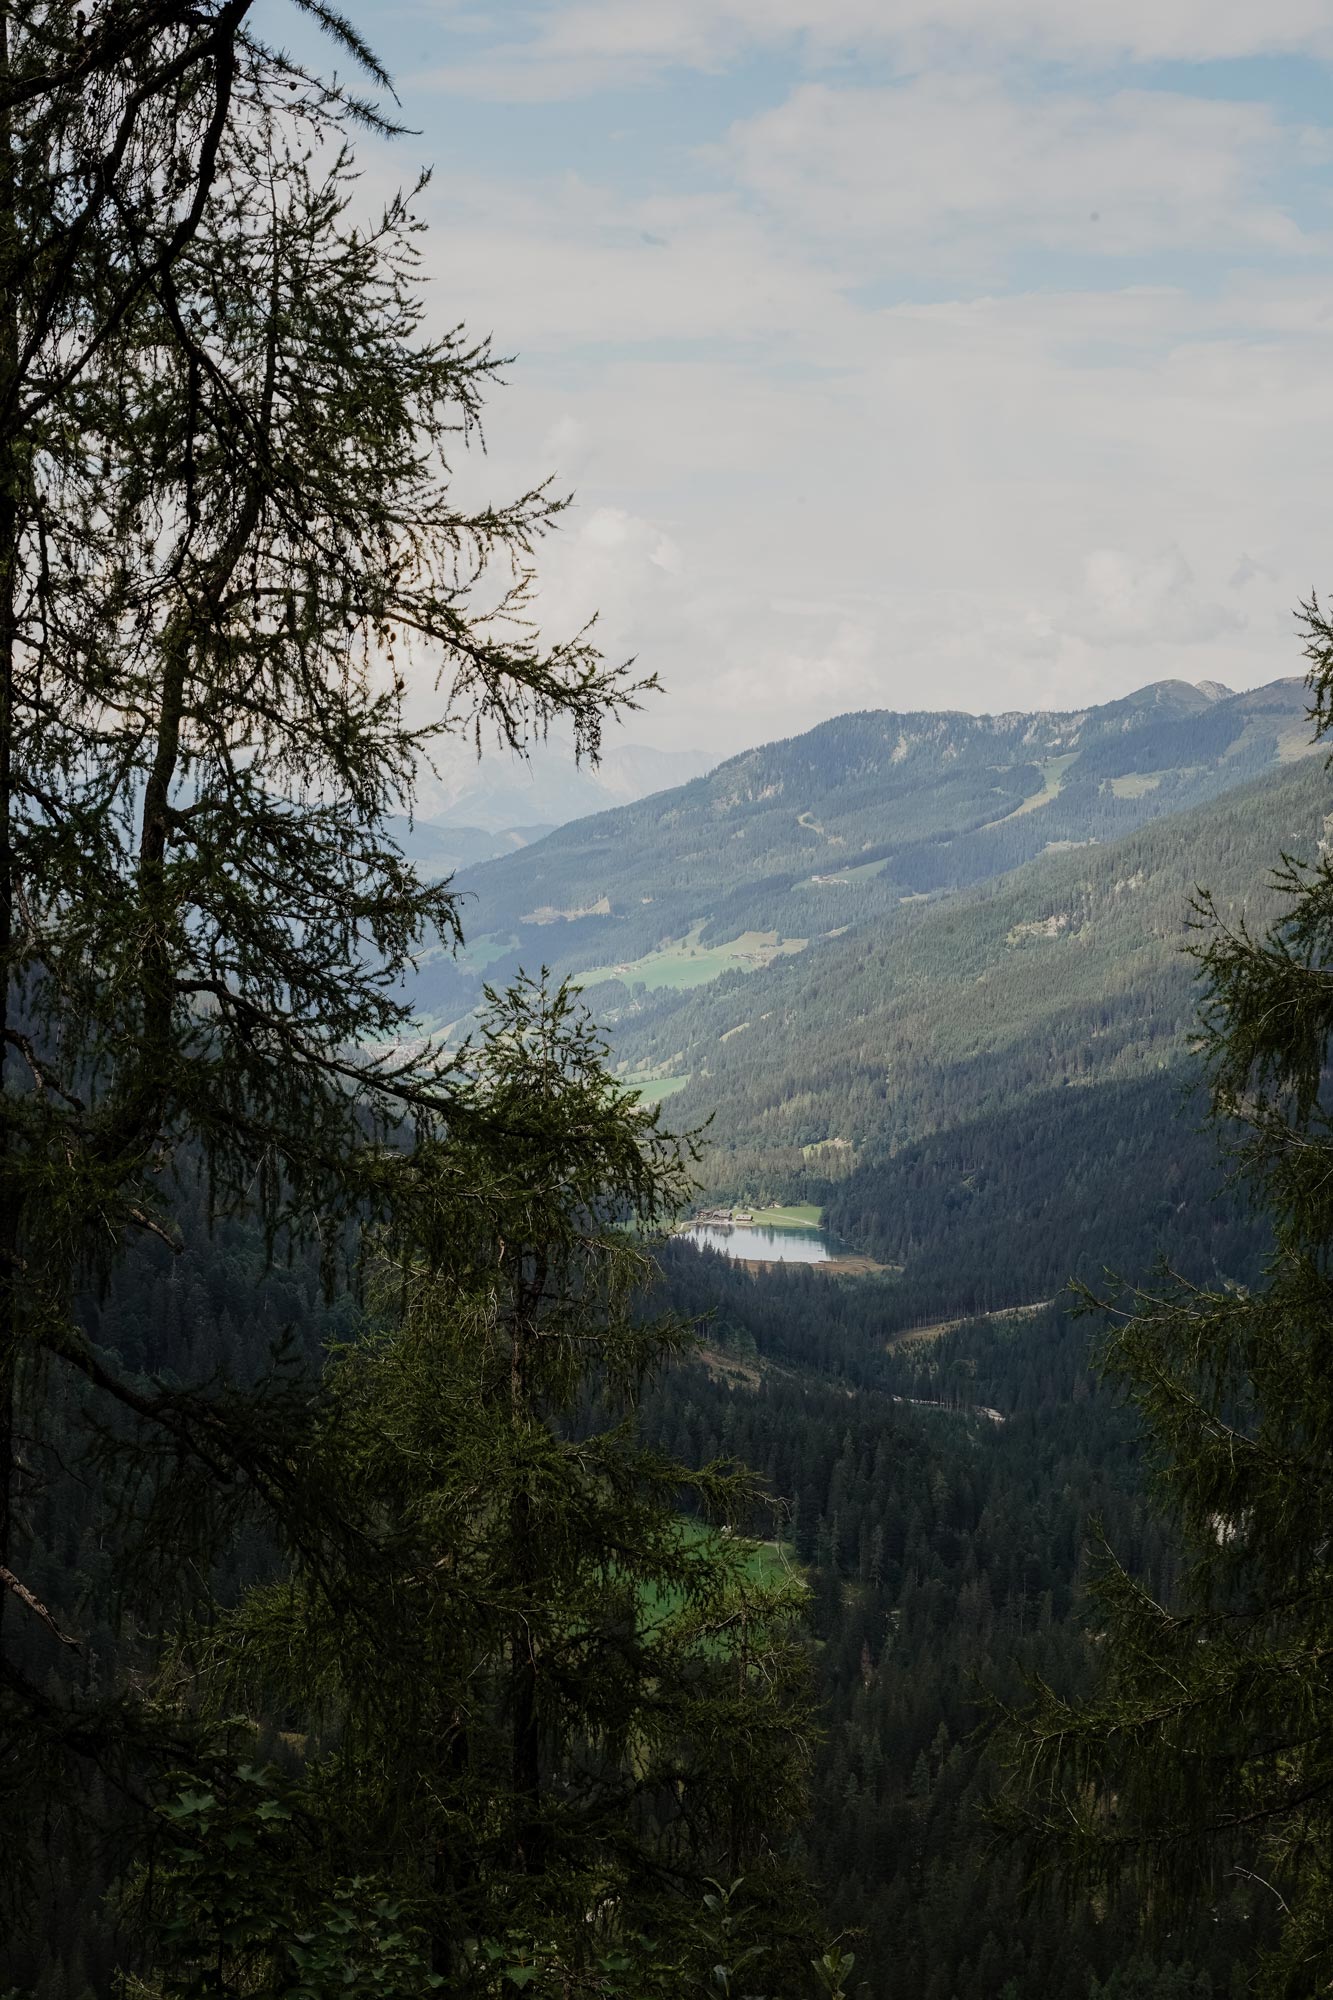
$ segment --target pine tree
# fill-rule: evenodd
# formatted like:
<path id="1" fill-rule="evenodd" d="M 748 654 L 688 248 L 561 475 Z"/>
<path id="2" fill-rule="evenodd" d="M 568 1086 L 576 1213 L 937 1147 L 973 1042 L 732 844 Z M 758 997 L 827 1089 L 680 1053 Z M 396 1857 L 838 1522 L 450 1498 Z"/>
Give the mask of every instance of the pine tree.
<path id="1" fill-rule="evenodd" d="M 1261 1959 L 1260 1990 L 1285 1997 L 1324 1989 L 1333 1972 L 1333 1120 L 1327 1077 L 1333 1022 L 1333 855 L 1307 861 L 1284 855 L 1275 879 L 1281 915 L 1261 933 L 1225 919 L 1208 893 L 1197 898 L 1195 954 L 1205 986 L 1199 1033 L 1215 1121 L 1255 1204 L 1272 1222 L 1273 1248 L 1263 1281 L 1253 1289 L 1173 1283 L 1097 1301 L 1110 1316 L 1103 1366 L 1139 1410 L 1161 1497 L 1186 1555 L 1177 1591 L 1160 1596 L 1106 1551 L 1095 1593 L 1106 1676 L 1096 1701 L 1068 1704 L 1047 1690 L 1011 1738 L 1018 1778 L 1005 1817 L 1034 1837 L 1041 1864 L 1081 1879 L 1133 1878 L 1152 1910 L 1237 1893 L 1276 1922 L 1280 1943 Z M 1316 599 L 1302 608 L 1316 732 L 1333 728 L 1333 628 Z"/>

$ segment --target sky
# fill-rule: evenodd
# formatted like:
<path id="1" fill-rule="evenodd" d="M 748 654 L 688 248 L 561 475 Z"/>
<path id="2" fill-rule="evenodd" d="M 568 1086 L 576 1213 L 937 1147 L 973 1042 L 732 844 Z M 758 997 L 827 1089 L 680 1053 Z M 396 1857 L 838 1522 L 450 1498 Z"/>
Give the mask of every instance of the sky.
<path id="1" fill-rule="evenodd" d="M 405 179 L 427 164 L 431 311 L 493 338 L 512 362 L 488 412 L 486 466 L 467 473 L 496 497 L 550 471 L 577 499 L 541 562 L 540 616 L 554 636 L 599 611 L 603 646 L 658 674 L 666 689 L 625 731 L 637 741 L 722 755 L 852 709 L 1071 709 L 1169 676 L 1245 686 L 1304 671 L 1293 607 L 1333 580 L 1333 152 L 1331 0 L 504 0 L 483 7 L 436 0 L 347 4 L 394 74 L 408 135 L 372 168 Z"/>

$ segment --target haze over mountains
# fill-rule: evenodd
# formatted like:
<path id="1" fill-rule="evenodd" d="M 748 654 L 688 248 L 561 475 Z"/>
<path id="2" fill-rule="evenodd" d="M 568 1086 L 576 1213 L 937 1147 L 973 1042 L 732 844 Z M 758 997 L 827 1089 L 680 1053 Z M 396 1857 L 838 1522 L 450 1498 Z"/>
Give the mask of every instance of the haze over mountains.
<path id="1" fill-rule="evenodd" d="M 607 741 L 599 764 L 577 764 L 571 743 L 554 736 L 521 758 L 491 747 L 480 760 L 463 742 L 437 747 L 435 773 L 423 787 L 424 812 L 411 822 L 399 818 L 391 823 L 406 855 L 427 874 L 441 877 L 524 848 L 566 822 L 630 802 L 668 786 L 680 784 L 707 768 L 710 760 L 703 752 Z"/>
<path id="2" fill-rule="evenodd" d="M 442 877 L 524 848 L 564 823 L 684 782 L 709 766 L 705 753 L 607 741 L 599 764 L 577 764 L 571 744 L 554 736 L 521 759 L 490 746 L 482 758 L 460 741 L 437 747 L 435 773 L 422 787 L 423 811 L 411 822 L 399 817 L 390 823 L 407 856 L 427 874 Z"/>

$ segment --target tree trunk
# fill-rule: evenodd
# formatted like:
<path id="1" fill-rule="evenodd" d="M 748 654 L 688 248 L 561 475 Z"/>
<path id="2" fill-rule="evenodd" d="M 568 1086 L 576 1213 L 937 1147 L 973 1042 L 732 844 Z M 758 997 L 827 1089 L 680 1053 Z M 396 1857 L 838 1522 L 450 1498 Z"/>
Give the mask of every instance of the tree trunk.
<path id="1" fill-rule="evenodd" d="M 16 428 L 16 385 L 19 333 L 16 287 L 19 266 L 11 116 L 9 111 L 10 41 L 9 9 L 0 1 L 0 988 L 0 1232 L 0 1564 L 10 1568 L 15 1500 L 15 1410 L 19 1330 L 17 1293 L 19 1225 L 19 1200 L 8 1098 L 8 1038 L 13 991 L 12 975 L 14 876 L 11 823 L 15 721 L 14 698 L 17 640 L 16 632 L 20 461 Z M 0 1659 L 7 1593 L 0 1589 Z"/>
<path id="2" fill-rule="evenodd" d="M 538 1682 L 539 1665 L 534 1635 L 526 1619 L 516 1618 L 511 1632 L 512 1786 L 514 1798 L 516 1863 L 526 1874 L 539 1875 L 545 1870 L 545 1837 L 541 1817 L 541 1781 Z M 545 1262 L 538 1257 L 532 1284 L 522 1286 L 512 1332 L 511 1413 L 516 1440 L 531 1420 L 531 1390 L 528 1378 L 529 1347 L 536 1334 L 537 1315 L 545 1286 Z M 512 1498 L 509 1522 L 520 1605 L 532 1604 L 539 1578 L 533 1539 L 532 1498 L 525 1486 L 519 1486 Z"/>

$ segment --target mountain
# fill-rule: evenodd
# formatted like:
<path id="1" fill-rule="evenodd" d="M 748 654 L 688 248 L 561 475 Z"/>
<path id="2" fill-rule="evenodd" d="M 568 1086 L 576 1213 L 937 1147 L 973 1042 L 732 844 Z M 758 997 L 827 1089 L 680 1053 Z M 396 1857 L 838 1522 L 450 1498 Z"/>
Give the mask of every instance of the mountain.
<path id="1" fill-rule="evenodd" d="M 1201 1129 L 1201 1106 L 1185 1101 L 1197 1077 L 1188 1049 L 1198 995 L 1186 947 L 1191 896 L 1206 884 L 1225 918 L 1261 923 L 1272 910 L 1271 869 L 1283 851 L 1314 859 L 1328 822 L 1331 785 L 1314 757 L 1106 845 L 1041 857 L 1005 877 L 935 904 L 912 906 L 755 977 L 702 991 L 658 1020 L 639 1016 L 621 1046 L 641 1071 L 669 1062 L 685 1080 L 669 1109 L 678 1130 L 712 1119 L 703 1171 L 713 1188 L 820 1201 L 838 1235 L 898 1273 L 885 1299 L 886 1327 L 1047 1299 L 1074 1273 L 1094 1278 L 1108 1260 L 1141 1277 L 1160 1255 L 1199 1279 L 1251 1270 L 1256 1242 L 1235 1200 L 1223 1198 L 1214 1133 Z"/>
<path id="2" fill-rule="evenodd" d="M 1315 856 L 1331 799 L 1321 759 L 1270 772 L 1186 812 L 1146 824 L 1116 841 L 1055 850 L 964 892 L 903 903 L 748 977 L 734 975 L 691 993 L 652 997 L 618 1017 L 616 1045 L 644 1071 L 672 1062 L 681 1081 L 678 1117 L 715 1113 L 715 1149 L 760 1155 L 768 1172 L 795 1172 L 814 1155 L 826 1176 L 840 1154 L 853 1164 L 872 1141 L 896 1149 L 960 1118 L 994 1116 L 1015 1098 L 1043 1088 L 1085 1089 L 1093 1079 L 1130 1080 L 1156 1073 L 1178 1046 L 1193 1007 L 1192 964 L 1184 954 L 1191 896 L 1206 885 L 1230 916 L 1265 907 L 1265 883 L 1282 851 Z"/>
<path id="3" fill-rule="evenodd" d="M 422 967 L 417 1003 L 438 1024 L 467 1014 L 483 984 L 541 964 L 598 988 L 598 1013 L 613 1020 L 645 993 L 687 990 L 735 971 L 747 974 L 862 924 L 1005 874 L 1041 854 L 1111 839 L 1208 799 L 1309 751 L 1303 683 L 1292 680 L 1233 696 L 1213 683 L 1163 682 L 1103 707 L 1035 714 L 861 713 L 839 717 L 801 736 L 750 751 L 673 790 L 567 825 L 520 851 L 461 873 L 469 947 L 457 959 L 439 952 Z"/>
<path id="4" fill-rule="evenodd" d="M 1175 1590 L 1179 1553 L 1144 1501 L 1141 1454 L 1124 1411 L 1087 1368 L 1088 1331 L 1058 1299 L 1070 1272 L 1144 1275 L 1160 1252 L 1182 1273 L 1250 1281 L 1267 1246 L 1186 1099 L 1194 989 L 1181 948 L 1192 889 L 1207 882 L 1227 914 L 1271 908 L 1266 879 L 1282 849 L 1313 857 L 1333 826 L 1330 776 L 1309 749 L 1299 683 L 1239 695 L 1170 683 L 1105 708 L 1046 717 L 856 716 L 735 760 L 704 779 L 518 847 L 501 829 L 426 821 L 407 833 L 422 864 L 448 869 L 480 849 L 506 850 L 469 871 L 472 960 L 425 967 L 451 1005 L 474 1003 L 484 962 L 598 968 L 589 940 L 611 936 L 641 954 L 589 988 L 626 1074 L 663 1096 L 678 1130 L 713 1116 L 702 1167 L 714 1189 L 817 1199 L 834 1231 L 881 1267 L 836 1281 L 812 1269 L 751 1270 L 677 1240 L 665 1244 L 655 1306 L 703 1325 L 703 1351 L 647 1385 L 637 1414 L 645 1441 L 695 1467 L 722 1453 L 754 1468 L 780 1509 L 757 1518 L 808 1577 L 821 1731 L 813 1747 L 813 1806 L 802 1835 L 834 1929 L 853 1935 L 870 1999 L 1157 2000 L 1240 1993 L 1273 1918 L 1267 1884 L 1228 1877 L 1164 1936 L 1147 1930 L 1135 1895 L 1025 1900 L 1021 1851 L 997 1845 L 982 1813 L 998 1782 L 989 1747 L 993 1703 L 1023 1704 L 1036 1680 L 1069 1694 L 1093 1689 L 1104 1660 L 1104 1632 L 1079 1595 L 1089 1520 L 1096 1520 L 1155 1598 Z M 256 1380 L 281 1337 L 318 1359 L 365 1324 L 357 1298 L 328 1299 L 313 1249 L 274 1266 L 253 1223 L 212 1209 L 205 1174 L 179 1183 L 187 1252 L 144 1237 L 82 1307 L 90 1340 L 138 1378 Z M 33 1479 L 22 1516 L 23 1574 L 76 1593 L 106 1669 L 133 1670 L 140 1640 L 119 1635 L 103 1496 L 80 1462 L 71 1477 Z M 55 1903 L 21 1983 L 51 1997 L 111 1989 L 114 1939 L 97 1897 L 52 1869 L 37 1884 Z M 246 1530 L 220 1569 L 225 1594 L 272 1575 L 272 1549 Z M 63 1404 L 46 1410 L 53 1468 L 69 1462 Z M 49 1669 L 48 1634 L 27 1628 L 32 1674 Z M 89 1861 L 93 1891 L 107 1886 L 102 1848 Z"/>
<path id="5" fill-rule="evenodd" d="M 471 895 L 468 955 L 422 968 L 422 999 L 447 1017 L 466 1014 L 481 985 L 523 964 L 581 976 L 626 1076 L 669 1105 L 677 1129 L 708 1125 L 701 1172 L 710 1192 L 819 1202 L 840 1237 L 894 1272 L 881 1300 L 885 1330 L 1047 1298 L 1076 1270 L 1096 1271 L 1107 1253 L 1140 1273 L 1160 1254 L 1202 1276 L 1251 1268 L 1256 1249 L 1233 1204 L 1218 1203 L 1212 1139 L 1180 1113 L 1194 992 L 1184 946 L 1191 893 L 1206 882 L 1226 910 L 1262 912 L 1265 880 L 1282 850 L 1313 855 L 1322 835 L 1329 783 L 1310 747 L 1302 682 L 1288 681 L 1243 694 L 1166 682 L 1103 708 L 1040 716 L 856 715 L 745 755 L 674 791 L 574 825 L 459 878 Z"/>

